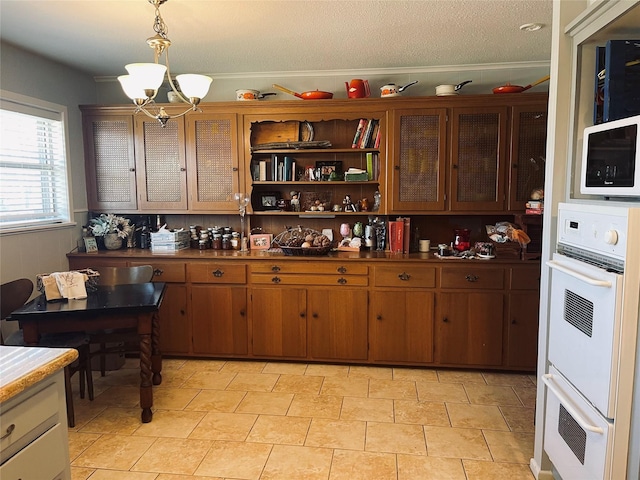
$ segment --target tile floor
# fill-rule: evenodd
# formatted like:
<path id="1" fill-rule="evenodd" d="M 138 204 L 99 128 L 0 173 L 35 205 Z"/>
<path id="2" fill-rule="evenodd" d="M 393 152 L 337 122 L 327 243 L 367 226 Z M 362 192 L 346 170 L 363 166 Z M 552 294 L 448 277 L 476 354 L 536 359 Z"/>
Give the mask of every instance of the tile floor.
<path id="1" fill-rule="evenodd" d="M 139 372 L 136 361 L 128 358 L 123 368 L 101 377 L 95 373 L 95 401 L 81 400 L 75 391 L 76 427 L 69 430 L 72 480 L 317 480 L 533 480 L 528 464 L 533 453 L 535 377 L 530 375 L 430 369 L 370 367 L 262 362 L 164 359 L 162 385 L 154 388 L 154 415 L 152 423 L 141 424 L 138 403 Z"/>

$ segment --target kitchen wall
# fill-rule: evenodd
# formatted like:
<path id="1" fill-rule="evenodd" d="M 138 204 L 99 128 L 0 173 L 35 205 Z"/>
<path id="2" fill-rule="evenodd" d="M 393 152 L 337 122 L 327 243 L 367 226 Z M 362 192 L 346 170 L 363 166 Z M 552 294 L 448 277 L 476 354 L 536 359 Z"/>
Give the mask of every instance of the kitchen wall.
<path id="1" fill-rule="evenodd" d="M 78 104 L 95 103 L 96 93 L 95 83 L 92 77 L 61 65 L 3 42 L 0 46 L 0 87 L 4 90 L 67 106 L 69 123 L 68 132 L 72 207 L 77 225 L 82 225 L 86 220 L 87 201 L 84 174 L 84 159 L 82 138 L 81 117 Z M 36 274 L 69 269 L 65 255 L 75 247 L 80 233 L 79 226 L 67 227 L 0 235 L 0 283 L 23 277 L 35 280 Z M 18 327 L 9 321 L 8 327 L 12 329 Z"/>

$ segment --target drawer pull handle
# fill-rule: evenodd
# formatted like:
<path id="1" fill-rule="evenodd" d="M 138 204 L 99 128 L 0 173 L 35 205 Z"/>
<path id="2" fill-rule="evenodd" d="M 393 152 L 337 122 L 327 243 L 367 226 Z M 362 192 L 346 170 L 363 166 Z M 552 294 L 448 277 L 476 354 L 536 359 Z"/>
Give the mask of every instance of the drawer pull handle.
<path id="1" fill-rule="evenodd" d="M 337 269 L 338 273 L 345 274 L 347 272 L 347 268 L 343 266 L 341 266 Z"/>
<path id="2" fill-rule="evenodd" d="M 404 272 L 400 274 L 399 273 L 398 278 L 404 281 L 408 281 L 411 277 L 410 275 L 405 272 Z"/>
<path id="3" fill-rule="evenodd" d="M 223 276 L 224 274 L 224 272 L 219 269 L 216 270 L 212 272 L 212 274 L 215 277 L 219 278 Z"/>
<path id="4" fill-rule="evenodd" d="M 281 279 L 278 277 L 276 276 L 272 278 L 272 282 L 277 284 L 281 282 Z"/>
<path id="5" fill-rule="evenodd" d="M 471 274 L 465 276 L 466 280 L 470 282 L 476 282 L 479 278 L 478 276 Z"/>
<path id="6" fill-rule="evenodd" d="M 0 438 L 0 440 L 4 439 L 12 434 L 15 429 L 15 424 L 11 423 L 6 429 L 6 431 Z"/>
<path id="7" fill-rule="evenodd" d="M 341 277 L 341 278 L 338 279 L 337 282 L 338 283 L 342 285 L 347 284 L 347 280 L 346 279 Z"/>
<path id="8" fill-rule="evenodd" d="M 275 265 L 274 266 L 273 265 L 271 269 L 272 271 L 273 272 L 278 272 L 282 269 L 279 266 Z"/>
<path id="9" fill-rule="evenodd" d="M 161 276 L 164 272 L 164 270 L 157 268 L 156 270 L 155 268 L 153 272 L 154 276 Z"/>

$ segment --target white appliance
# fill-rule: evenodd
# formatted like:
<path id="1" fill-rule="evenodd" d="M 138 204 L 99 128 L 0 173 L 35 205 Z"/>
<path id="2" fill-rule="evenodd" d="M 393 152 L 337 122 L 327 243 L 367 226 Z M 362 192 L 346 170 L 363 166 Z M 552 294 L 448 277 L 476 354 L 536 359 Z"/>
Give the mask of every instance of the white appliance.
<path id="1" fill-rule="evenodd" d="M 637 242 L 640 238 L 640 206 L 568 203 L 559 205 L 557 251 L 547 264 L 551 269 L 548 355 L 549 371 L 541 378 L 547 387 L 545 418 L 544 448 L 562 480 L 598 480 L 623 478 L 626 471 L 633 392 L 633 383 L 637 346 L 640 249 Z"/>

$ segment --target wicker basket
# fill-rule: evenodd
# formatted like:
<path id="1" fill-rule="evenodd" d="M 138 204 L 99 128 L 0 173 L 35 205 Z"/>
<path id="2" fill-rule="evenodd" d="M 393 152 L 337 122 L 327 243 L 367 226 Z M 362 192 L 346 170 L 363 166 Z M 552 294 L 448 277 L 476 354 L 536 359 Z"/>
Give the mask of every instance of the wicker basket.
<path id="1" fill-rule="evenodd" d="M 92 292 L 96 291 L 100 276 L 99 272 L 95 271 L 91 269 L 87 268 L 88 269 L 75 270 L 85 275 L 85 287 L 88 292 Z M 37 288 L 40 293 L 43 294 L 45 293 L 45 289 L 43 281 L 44 278 L 49 276 L 49 274 L 36 274 L 37 284 Z"/>
<path id="2" fill-rule="evenodd" d="M 313 247 L 303 248 L 300 246 L 308 235 L 319 236 L 323 234 L 315 230 L 298 226 L 290 228 L 279 234 L 273 239 L 273 244 L 282 250 L 285 255 L 290 256 L 316 256 L 327 255 L 333 247 L 333 244 L 321 247 Z"/>

